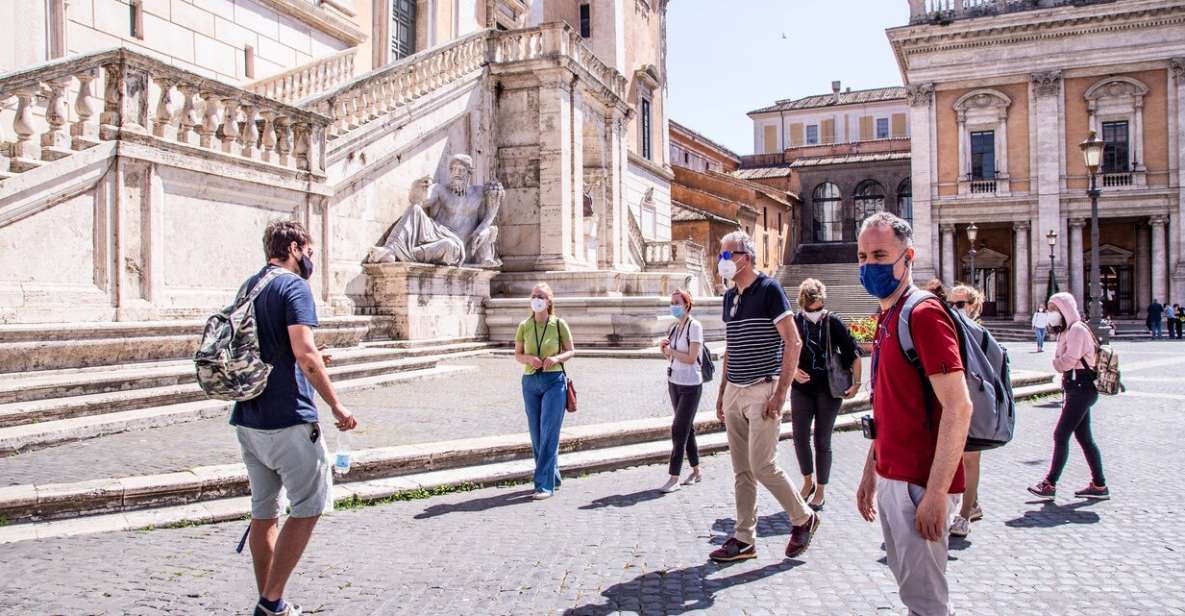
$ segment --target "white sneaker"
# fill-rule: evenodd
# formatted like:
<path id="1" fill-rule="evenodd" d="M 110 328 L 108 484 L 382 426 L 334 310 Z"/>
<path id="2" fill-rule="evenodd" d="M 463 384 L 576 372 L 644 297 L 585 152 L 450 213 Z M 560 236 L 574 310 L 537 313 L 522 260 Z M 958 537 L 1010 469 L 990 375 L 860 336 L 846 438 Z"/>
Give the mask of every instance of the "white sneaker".
<path id="1" fill-rule="evenodd" d="M 677 477 L 672 477 L 659 489 L 663 493 L 671 493 L 680 490 L 680 485 Z"/>
<path id="2" fill-rule="evenodd" d="M 950 535 L 960 537 L 964 537 L 968 536 L 970 529 L 970 522 L 965 518 L 960 515 L 956 515 L 950 527 Z"/>
<path id="3" fill-rule="evenodd" d="M 544 491 L 539 491 L 534 493 L 532 498 L 537 501 L 545 500 L 550 498 L 553 496 L 553 492 Z"/>
<path id="4" fill-rule="evenodd" d="M 682 485 L 691 485 L 700 483 L 702 480 L 702 472 L 696 471 L 688 475 L 688 476 L 682 483 Z"/>
<path id="5" fill-rule="evenodd" d="M 983 512 L 980 506 L 977 503 L 970 512 L 969 521 L 974 522 L 983 519 Z"/>

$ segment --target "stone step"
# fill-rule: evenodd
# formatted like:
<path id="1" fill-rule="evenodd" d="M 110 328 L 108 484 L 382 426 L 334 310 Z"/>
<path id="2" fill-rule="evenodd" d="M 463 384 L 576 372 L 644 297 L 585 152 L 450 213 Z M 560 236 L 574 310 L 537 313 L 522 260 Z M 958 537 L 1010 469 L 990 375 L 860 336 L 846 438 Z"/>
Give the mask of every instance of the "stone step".
<path id="1" fill-rule="evenodd" d="M 110 391 L 99 393 L 5 403 L 0 405 L 0 428 L 26 424 L 58 420 L 206 400 L 206 396 L 192 377 L 179 384 Z M 430 368 L 435 366 L 436 358 L 432 356 L 390 359 L 390 353 L 372 354 L 367 360 L 341 365 L 331 364 L 327 372 L 336 379 L 363 378 L 380 374 Z M 115 381 L 98 379 L 99 375 L 94 375 L 93 380 L 102 385 L 114 386 Z M 363 355 L 367 348 L 356 354 Z M 182 367 L 172 366 L 174 371 Z"/>
<path id="2" fill-rule="evenodd" d="M 130 431 L 143 430 L 211 418 L 227 416 L 233 403 L 206 399 L 197 401 L 81 416 L 37 423 L 29 423 L 0 428 L 0 456 L 7 456 L 64 443 Z M 424 362 L 425 367 L 411 368 L 418 360 L 400 360 L 405 368 L 397 370 L 381 364 L 367 365 L 369 369 L 349 379 L 335 380 L 335 389 L 340 392 L 375 387 L 403 380 L 413 380 L 448 375 L 460 371 L 455 367 L 434 366 L 434 361 Z"/>
<path id="3" fill-rule="evenodd" d="M 23 402 L 173 386 L 196 382 L 196 376 L 192 362 L 188 360 L 170 361 L 0 374 L 0 410 L 10 403 Z M 365 343 L 361 346 L 343 349 L 325 349 L 332 356 L 331 367 L 336 368 L 370 362 L 436 356 L 458 357 L 490 349 L 493 345 L 483 342 L 446 343 L 433 346 L 404 344 L 396 346 L 385 343 Z M 5 425 L 0 418 L 0 426 Z"/>
<path id="4" fill-rule="evenodd" d="M 75 483 L 0 487 L 0 515 L 12 521 L 39 521 L 106 513 L 134 512 L 145 509 L 183 505 L 202 510 L 202 504 L 248 493 L 246 472 L 242 464 L 226 464 L 155 475 L 95 480 Z M 467 469 L 493 464 L 531 464 L 530 438 L 523 433 L 497 436 L 370 449 L 355 452 L 353 468 L 336 489 L 347 494 L 368 495 L 372 485 L 405 485 L 409 475 L 453 469 Z M 629 446 L 652 452 L 654 462 L 669 456 L 670 418 L 658 417 L 575 427 L 562 430 L 560 447 L 564 460 L 586 452 L 593 460 L 602 456 L 589 453 Z M 1059 391 L 1050 373 L 1018 373 L 1014 393 L 1018 401 Z M 697 440 L 702 444 L 717 443 L 720 448 L 727 447 L 722 428 L 711 410 L 696 415 Z M 868 395 L 863 393 L 843 403 L 841 425 L 856 423 L 856 414 L 869 409 Z M 783 438 L 789 436 L 790 423 L 783 423 Z M 7 534 L 12 526 L 0 529 L 0 543 Z M 567 472 L 580 471 L 565 461 L 564 467 Z M 789 406 L 784 410 L 783 421 L 789 421 Z"/>

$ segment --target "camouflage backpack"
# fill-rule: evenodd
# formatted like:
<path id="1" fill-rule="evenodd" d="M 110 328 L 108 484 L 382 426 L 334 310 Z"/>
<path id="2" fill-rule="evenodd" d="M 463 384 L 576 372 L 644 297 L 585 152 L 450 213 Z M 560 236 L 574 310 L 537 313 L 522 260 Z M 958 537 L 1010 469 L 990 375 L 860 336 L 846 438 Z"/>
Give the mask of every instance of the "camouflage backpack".
<path id="1" fill-rule="evenodd" d="M 233 304 L 208 318 L 199 347 L 194 357 L 198 383 L 210 398 L 231 401 L 250 400 L 260 395 L 265 388 L 272 366 L 262 360 L 256 326 L 254 301 L 263 290 L 279 276 L 293 273 L 278 266 L 268 272 L 247 292 L 247 285 L 240 289 Z"/>

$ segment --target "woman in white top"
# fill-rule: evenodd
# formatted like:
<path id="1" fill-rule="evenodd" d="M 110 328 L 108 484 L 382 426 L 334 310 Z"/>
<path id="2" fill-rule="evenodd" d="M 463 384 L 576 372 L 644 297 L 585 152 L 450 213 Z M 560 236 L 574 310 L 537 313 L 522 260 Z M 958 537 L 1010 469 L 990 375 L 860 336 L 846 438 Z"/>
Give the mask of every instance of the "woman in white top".
<path id="1" fill-rule="evenodd" d="M 1048 325 L 1048 315 L 1045 304 L 1038 304 L 1037 310 L 1033 315 L 1031 324 L 1036 340 L 1037 348 L 1037 352 L 1043 352 L 1043 346 L 1046 336 L 1046 332 Z"/>
<path id="2" fill-rule="evenodd" d="M 671 314 L 677 320 L 667 338 L 660 342 L 662 353 L 670 362 L 668 369 L 668 388 L 675 414 L 672 429 L 672 451 L 669 464 L 669 480 L 660 488 L 665 494 L 678 490 L 681 468 L 685 451 L 692 471 L 682 485 L 688 485 L 700 482 L 702 477 L 699 467 L 699 456 L 694 433 L 694 420 L 701 398 L 703 381 L 700 364 L 700 358 L 703 341 L 703 331 L 701 323 L 691 317 L 692 296 L 681 288 L 671 295 Z"/>

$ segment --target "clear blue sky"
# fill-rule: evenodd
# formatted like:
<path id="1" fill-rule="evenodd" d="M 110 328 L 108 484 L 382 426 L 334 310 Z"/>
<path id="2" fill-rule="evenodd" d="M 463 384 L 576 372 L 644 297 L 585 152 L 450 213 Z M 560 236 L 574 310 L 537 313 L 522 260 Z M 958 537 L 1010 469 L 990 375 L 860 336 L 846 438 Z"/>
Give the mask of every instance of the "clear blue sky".
<path id="1" fill-rule="evenodd" d="M 744 155 L 753 152 L 752 123 L 745 113 L 780 100 L 830 92 L 830 82 L 838 79 L 853 90 L 902 84 L 901 77 L 885 34 L 885 28 L 907 24 L 909 11 L 906 0 L 671 0 L 668 10 L 668 57 L 670 118 Z"/>

